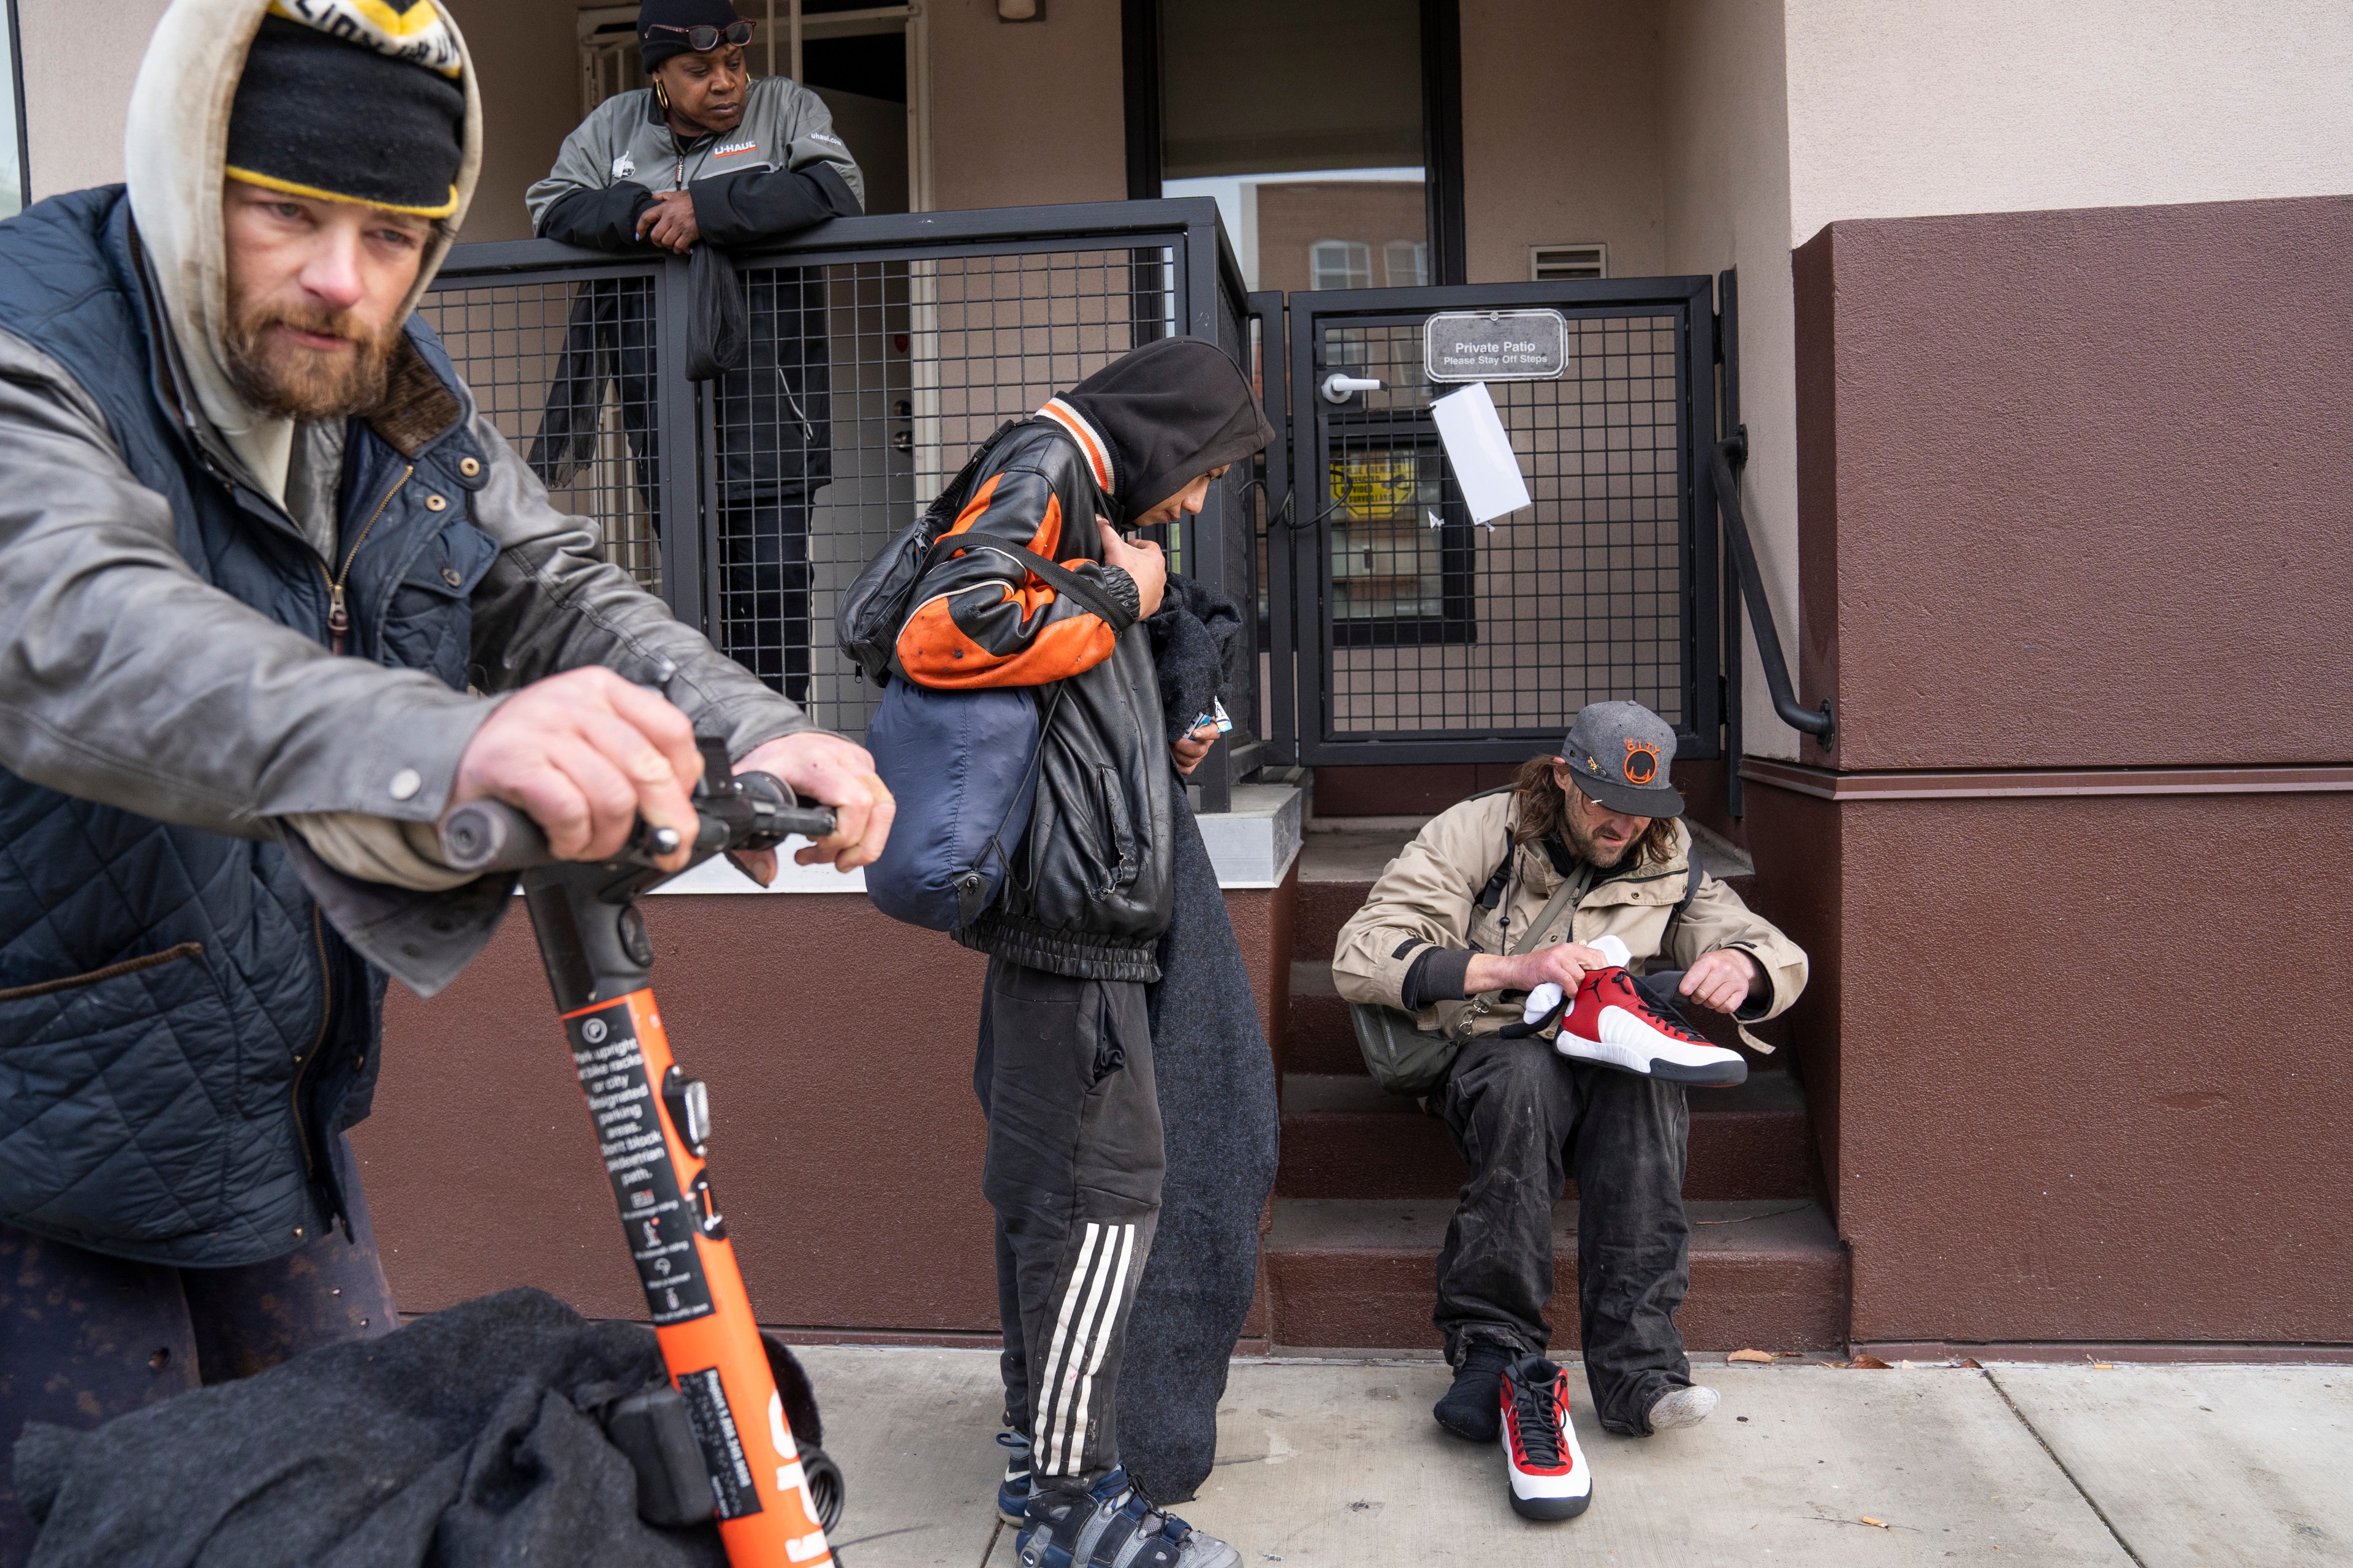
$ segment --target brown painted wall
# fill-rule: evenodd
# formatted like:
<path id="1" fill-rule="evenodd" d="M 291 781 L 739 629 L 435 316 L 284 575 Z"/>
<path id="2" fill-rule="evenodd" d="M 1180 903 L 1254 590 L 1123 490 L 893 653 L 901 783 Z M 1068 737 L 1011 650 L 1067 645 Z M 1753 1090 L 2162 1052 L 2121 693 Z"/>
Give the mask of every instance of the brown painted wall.
<path id="1" fill-rule="evenodd" d="M 1792 1028 L 1840 1230 L 1852 1247 L 1853 1332 L 1860 1341 L 2353 1341 L 2342 1260 L 2353 1252 L 2353 1089 L 2322 1065 L 2331 1050 L 2311 1003 L 2353 983 L 2353 959 L 2314 917 L 2353 811 L 2344 783 L 2353 700 L 2328 656 L 2353 616 L 2353 500 L 2345 492 L 2353 365 L 2314 348 L 2353 329 L 2353 198 L 1834 223 L 1795 253 L 1802 700 L 1837 700 L 1839 748 L 1805 747 L 1806 769 L 1751 764 L 1747 829 L 1763 899 L 1816 962 Z M 2204 773 L 2026 779 L 2015 770 L 2170 767 Z M 2260 779 L 2228 769 L 2303 764 Z"/>
<path id="2" fill-rule="evenodd" d="M 2327 874 L 2353 825 L 2353 793 L 1831 803 L 1751 782 L 1760 875 L 1803 891 L 1809 912 L 1782 911 L 1818 964 L 1795 1034 L 1843 1234 L 1852 1247 L 1857 1340 L 2353 1341 L 2353 1302 L 2343 1272 L 2353 1245 L 2353 1087 L 2334 1066 L 2333 1025 L 2313 1005 L 2353 986 L 2353 957 L 2322 918 Z"/>
<path id="3" fill-rule="evenodd" d="M 1761 785 L 1754 780 L 1744 780 L 1746 842 L 1756 868 L 1756 907 L 1806 952 L 1810 964 L 1808 986 L 1785 1019 L 1791 1045 L 1791 1067 L 1803 1085 L 1826 1191 L 1835 1215 L 1839 1200 L 1841 1094 L 1841 1009 L 1844 978 L 1839 818 L 1832 803 Z"/>
<path id="4" fill-rule="evenodd" d="M 757 1313 L 765 1322 L 799 1328 L 994 1333 L 997 1326 L 989 1211 L 977 1191 L 986 1131 L 970 1084 L 985 960 L 943 937 L 889 921 L 860 896 L 652 897 L 643 902 L 657 950 L 656 985 L 671 1043 L 687 1070 L 709 1081 L 714 1109 L 713 1177 Z M 394 987 L 375 1113 L 353 1133 L 393 1287 L 404 1312 L 427 1311 L 516 1284 L 537 1284 L 594 1316 L 642 1318 L 644 1310 L 521 906 L 487 952 L 449 991 L 427 1003 Z M 1295 874 L 1281 889 L 1230 892 L 1229 903 L 1269 1028 L 1284 1014 Z"/>
<path id="5" fill-rule="evenodd" d="M 2353 613 L 2353 359 L 2328 347 L 2353 339 L 2353 197 L 1835 223 L 1796 255 L 1805 699 L 1831 692 L 1839 703 L 1838 766 L 1848 769 L 2327 762 L 2353 755 L 2353 688 L 2318 650 L 2337 646 Z"/>

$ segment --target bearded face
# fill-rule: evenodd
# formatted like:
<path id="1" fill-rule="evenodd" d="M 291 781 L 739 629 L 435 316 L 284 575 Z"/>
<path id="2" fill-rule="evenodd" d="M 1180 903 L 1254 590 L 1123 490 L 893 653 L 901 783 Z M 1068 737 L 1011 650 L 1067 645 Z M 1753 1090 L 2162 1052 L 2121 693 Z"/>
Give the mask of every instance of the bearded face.
<path id="1" fill-rule="evenodd" d="M 231 180 L 226 184 L 224 201 L 227 295 L 222 349 L 227 374 L 248 405 L 267 416 L 309 421 L 350 416 L 377 406 L 385 394 L 403 304 L 416 282 L 432 228 L 428 221 L 381 209 L 290 195 Z"/>
<path id="2" fill-rule="evenodd" d="M 256 410 L 269 416 L 304 421 L 347 417 L 378 405 L 385 394 L 395 334 L 361 319 L 356 310 L 337 310 L 273 299 L 233 299 L 224 342 L 227 373 L 241 396 Z"/>
<path id="3" fill-rule="evenodd" d="M 1599 869 L 1615 868 L 1651 827 L 1652 819 L 1609 811 L 1576 788 L 1566 768 L 1556 764 L 1555 778 L 1564 795 L 1563 828 L 1571 847 L 1582 859 Z"/>

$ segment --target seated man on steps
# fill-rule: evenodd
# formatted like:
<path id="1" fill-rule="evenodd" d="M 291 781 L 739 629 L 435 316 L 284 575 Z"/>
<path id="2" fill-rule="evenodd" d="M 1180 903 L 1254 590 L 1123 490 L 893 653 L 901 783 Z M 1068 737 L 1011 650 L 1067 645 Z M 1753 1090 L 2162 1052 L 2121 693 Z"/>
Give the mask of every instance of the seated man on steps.
<path id="1" fill-rule="evenodd" d="M 1746 1073 L 1742 1058 L 1690 1033 L 1676 1010 L 1683 1003 L 1755 1023 L 1788 1009 L 1807 982 L 1807 956 L 1722 883 L 1699 872 L 1671 774 L 1674 731 L 1641 705 L 1613 701 L 1581 710 L 1559 756 L 1532 759 L 1511 787 L 1468 799 L 1433 819 L 1384 870 L 1369 899 L 1339 934 L 1333 971 L 1348 1001 L 1401 1011 L 1455 1051 L 1433 1098 L 1471 1171 L 1438 1262 L 1437 1322 L 1457 1378 L 1433 1413 L 1443 1426 L 1472 1440 L 1494 1441 L 1505 1419 L 1505 1384 L 1564 1428 L 1540 1446 L 1573 1458 L 1563 1379 L 1541 1357 L 1551 1334 L 1543 1315 L 1553 1284 L 1553 1206 L 1570 1174 L 1577 1181 L 1581 1344 L 1598 1415 L 1608 1429 L 1632 1436 L 1699 1422 L 1715 1407 L 1715 1392 L 1694 1384 L 1672 1316 L 1688 1287 L 1688 1236 L 1682 1201 L 1688 1126 L 1684 1084 L 1736 1084 Z M 1525 1476 L 1514 1444 L 1514 1503 L 1535 1500 L 1549 1484 Z M 1581 1510 L 1588 1484 L 1575 1463 L 1573 1507 L 1521 1509 L 1548 1518 Z"/>

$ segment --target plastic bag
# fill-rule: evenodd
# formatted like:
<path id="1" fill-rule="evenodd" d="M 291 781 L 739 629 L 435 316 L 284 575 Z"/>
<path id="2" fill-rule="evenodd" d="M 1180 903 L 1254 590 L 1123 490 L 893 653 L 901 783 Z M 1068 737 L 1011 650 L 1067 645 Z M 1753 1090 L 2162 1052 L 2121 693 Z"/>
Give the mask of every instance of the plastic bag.
<path id="1" fill-rule="evenodd" d="M 707 382 L 743 367 L 747 362 L 748 329 L 742 290 L 733 261 L 724 252 L 706 243 L 693 246 L 689 260 L 690 322 L 685 374 L 689 381 Z"/>

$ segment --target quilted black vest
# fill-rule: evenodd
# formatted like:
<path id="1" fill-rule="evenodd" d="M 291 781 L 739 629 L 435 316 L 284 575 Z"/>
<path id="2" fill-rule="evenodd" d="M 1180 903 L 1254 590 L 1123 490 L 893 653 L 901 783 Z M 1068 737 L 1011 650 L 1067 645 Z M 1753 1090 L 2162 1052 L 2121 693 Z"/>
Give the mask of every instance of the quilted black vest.
<path id="1" fill-rule="evenodd" d="M 375 1074 L 384 980 L 327 926 L 280 847 L 154 820 L 37 786 L 0 769 L 0 1222 L 106 1253 L 170 1265 L 231 1266 L 276 1257 L 322 1233 L 343 1206 L 331 1152 L 339 1132 L 365 1116 Z M 273 620 L 326 642 L 331 592 L 319 558 L 275 506 L 216 473 L 168 409 L 125 193 L 111 186 L 53 198 L 0 226 L 0 327 L 58 360 L 100 405 L 131 472 L 171 504 L 180 552 L 202 579 Z M 470 594 L 495 560 L 496 544 L 466 519 L 483 458 L 461 417 L 405 456 L 362 420 L 351 426 L 339 504 L 344 542 L 383 507 L 352 563 L 347 591 L 353 656 L 431 672 L 462 690 L 470 648 Z M 462 411 L 472 405 L 429 330 L 413 321 L 409 337 Z"/>

